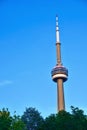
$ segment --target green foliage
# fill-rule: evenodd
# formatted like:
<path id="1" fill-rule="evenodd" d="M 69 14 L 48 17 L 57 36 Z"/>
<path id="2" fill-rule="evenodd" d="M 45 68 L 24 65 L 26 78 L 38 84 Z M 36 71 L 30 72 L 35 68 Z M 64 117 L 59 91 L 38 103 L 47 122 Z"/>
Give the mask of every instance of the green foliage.
<path id="1" fill-rule="evenodd" d="M 87 116 L 83 114 L 85 113 L 81 110 L 77 108 L 71 107 L 72 113 L 67 112 L 65 111 L 61 111 L 56 114 L 53 114 L 46 118 L 45 121 L 44 125 L 41 130 L 87 130 Z"/>
<path id="2" fill-rule="evenodd" d="M 84 111 L 78 108 L 77 106 L 75 109 L 72 105 L 71 108 L 73 117 L 74 127 L 75 125 L 75 130 L 87 130 L 87 116 L 85 114 L 84 116 Z"/>
<path id="3" fill-rule="evenodd" d="M 9 130 L 11 125 L 12 119 L 11 115 L 10 117 L 10 111 L 9 113 L 8 109 L 2 108 L 4 109 L 0 110 L 0 130 Z"/>
<path id="4" fill-rule="evenodd" d="M 55 114 L 51 114 L 50 116 L 45 119 L 45 124 L 44 122 L 45 127 L 44 125 L 44 130 L 57 130 L 56 115 Z"/>
<path id="5" fill-rule="evenodd" d="M 26 108 L 26 110 L 22 116 L 22 121 L 26 124 L 27 130 L 36 130 L 40 129 L 40 127 L 43 123 L 43 119 L 39 112 L 37 112 L 39 111 L 34 108 L 30 107 L 31 108 Z"/>
<path id="6" fill-rule="evenodd" d="M 15 113 L 13 117 L 11 116 L 9 111 L 7 110 L 9 109 L 2 108 L 4 109 L 0 110 L 0 130 L 27 130 L 25 128 L 25 124 L 24 123 L 21 119 L 20 116 L 16 116 L 16 115 Z"/>
<path id="7" fill-rule="evenodd" d="M 61 111 L 56 114 L 52 114 L 44 119 L 43 118 L 38 111 L 34 108 L 30 107 L 31 108 L 26 108 L 26 111 L 23 113 L 22 117 L 16 115 L 16 114 L 15 112 L 13 116 L 11 116 L 9 111 L 7 110 L 9 109 L 2 108 L 4 109 L 0 110 L 0 130 L 87 130 L 87 115 L 85 115 L 83 110 L 82 110 L 77 107 L 75 108 L 76 107 L 71 106 L 71 113 L 65 111 Z"/>
<path id="8" fill-rule="evenodd" d="M 26 130 L 26 128 L 24 122 L 22 121 L 20 116 L 14 115 L 12 119 L 12 121 L 11 130 Z"/>
<path id="9" fill-rule="evenodd" d="M 74 130 L 73 126 L 72 115 L 69 113 L 65 111 L 60 111 L 56 116 L 57 129 L 62 130 Z"/>

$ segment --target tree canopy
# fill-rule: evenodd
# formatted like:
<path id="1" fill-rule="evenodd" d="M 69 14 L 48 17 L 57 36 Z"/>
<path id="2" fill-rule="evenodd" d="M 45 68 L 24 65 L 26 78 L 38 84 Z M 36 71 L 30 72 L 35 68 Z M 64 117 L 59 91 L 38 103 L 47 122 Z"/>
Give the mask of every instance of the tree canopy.
<path id="1" fill-rule="evenodd" d="M 71 106 L 71 113 L 65 111 L 61 111 L 56 114 L 51 115 L 45 119 L 45 123 L 43 129 L 41 130 L 87 130 L 87 117 L 84 113 L 84 111 L 76 107 L 77 108 L 75 108 Z"/>
<path id="2" fill-rule="evenodd" d="M 39 110 L 34 109 L 36 108 L 29 107 L 31 108 L 26 108 L 26 110 L 22 116 L 22 121 L 26 124 L 27 130 L 38 130 L 40 128 L 40 124 L 41 126 L 43 122 L 43 118 L 38 111 Z"/>
<path id="3" fill-rule="evenodd" d="M 8 109 L 2 108 L 4 109 L 0 110 L 0 130 L 25 130 L 25 125 L 23 121 L 21 119 L 19 115 L 18 117 L 15 113 L 12 117 Z"/>
<path id="4" fill-rule="evenodd" d="M 9 113 L 8 109 L 2 108 L 4 109 L 0 110 L 0 130 L 9 130 L 11 125 L 12 119 L 11 115 L 10 117 L 10 111 Z"/>
<path id="5" fill-rule="evenodd" d="M 52 114 L 45 118 L 45 119 L 42 117 L 40 112 L 34 108 L 30 107 L 25 110 L 22 116 L 16 115 L 16 114 L 15 112 L 13 116 L 12 117 L 8 109 L 2 108 L 4 109 L 0 110 L 0 130 L 87 130 L 87 115 L 85 115 L 83 110 L 82 110 L 77 107 L 76 108 L 72 106 L 71 107 L 71 114 L 70 112 L 62 111 L 61 111 L 56 114 Z"/>

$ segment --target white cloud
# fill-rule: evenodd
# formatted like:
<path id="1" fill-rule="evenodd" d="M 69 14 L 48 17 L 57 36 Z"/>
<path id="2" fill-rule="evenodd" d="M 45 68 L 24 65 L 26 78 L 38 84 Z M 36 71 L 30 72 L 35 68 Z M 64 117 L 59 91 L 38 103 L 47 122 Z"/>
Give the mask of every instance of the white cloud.
<path id="1" fill-rule="evenodd" d="M 14 83 L 10 80 L 2 80 L 4 81 L 0 81 L 0 86 L 3 86 L 8 85 Z"/>

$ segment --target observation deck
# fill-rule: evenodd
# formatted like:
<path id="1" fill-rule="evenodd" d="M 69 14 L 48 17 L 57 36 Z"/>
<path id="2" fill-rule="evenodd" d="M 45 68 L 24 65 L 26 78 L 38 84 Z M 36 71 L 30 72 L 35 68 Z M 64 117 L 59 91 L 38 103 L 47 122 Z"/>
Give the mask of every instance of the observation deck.
<path id="1" fill-rule="evenodd" d="M 51 74 L 52 78 L 54 82 L 57 82 L 58 79 L 63 79 L 63 82 L 67 81 L 68 75 L 68 68 L 67 70 L 64 66 L 60 65 L 62 66 L 57 65 L 52 69 Z"/>

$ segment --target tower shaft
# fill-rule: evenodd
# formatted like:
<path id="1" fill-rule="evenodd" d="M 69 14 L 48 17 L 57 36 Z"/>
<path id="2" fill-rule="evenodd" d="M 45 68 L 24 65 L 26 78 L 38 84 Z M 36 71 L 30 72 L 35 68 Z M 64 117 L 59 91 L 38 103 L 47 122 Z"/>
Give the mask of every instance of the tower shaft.
<path id="1" fill-rule="evenodd" d="M 65 110 L 65 103 L 64 98 L 64 94 L 63 81 L 62 79 L 58 79 L 57 82 L 57 109 L 58 111 Z"/>

